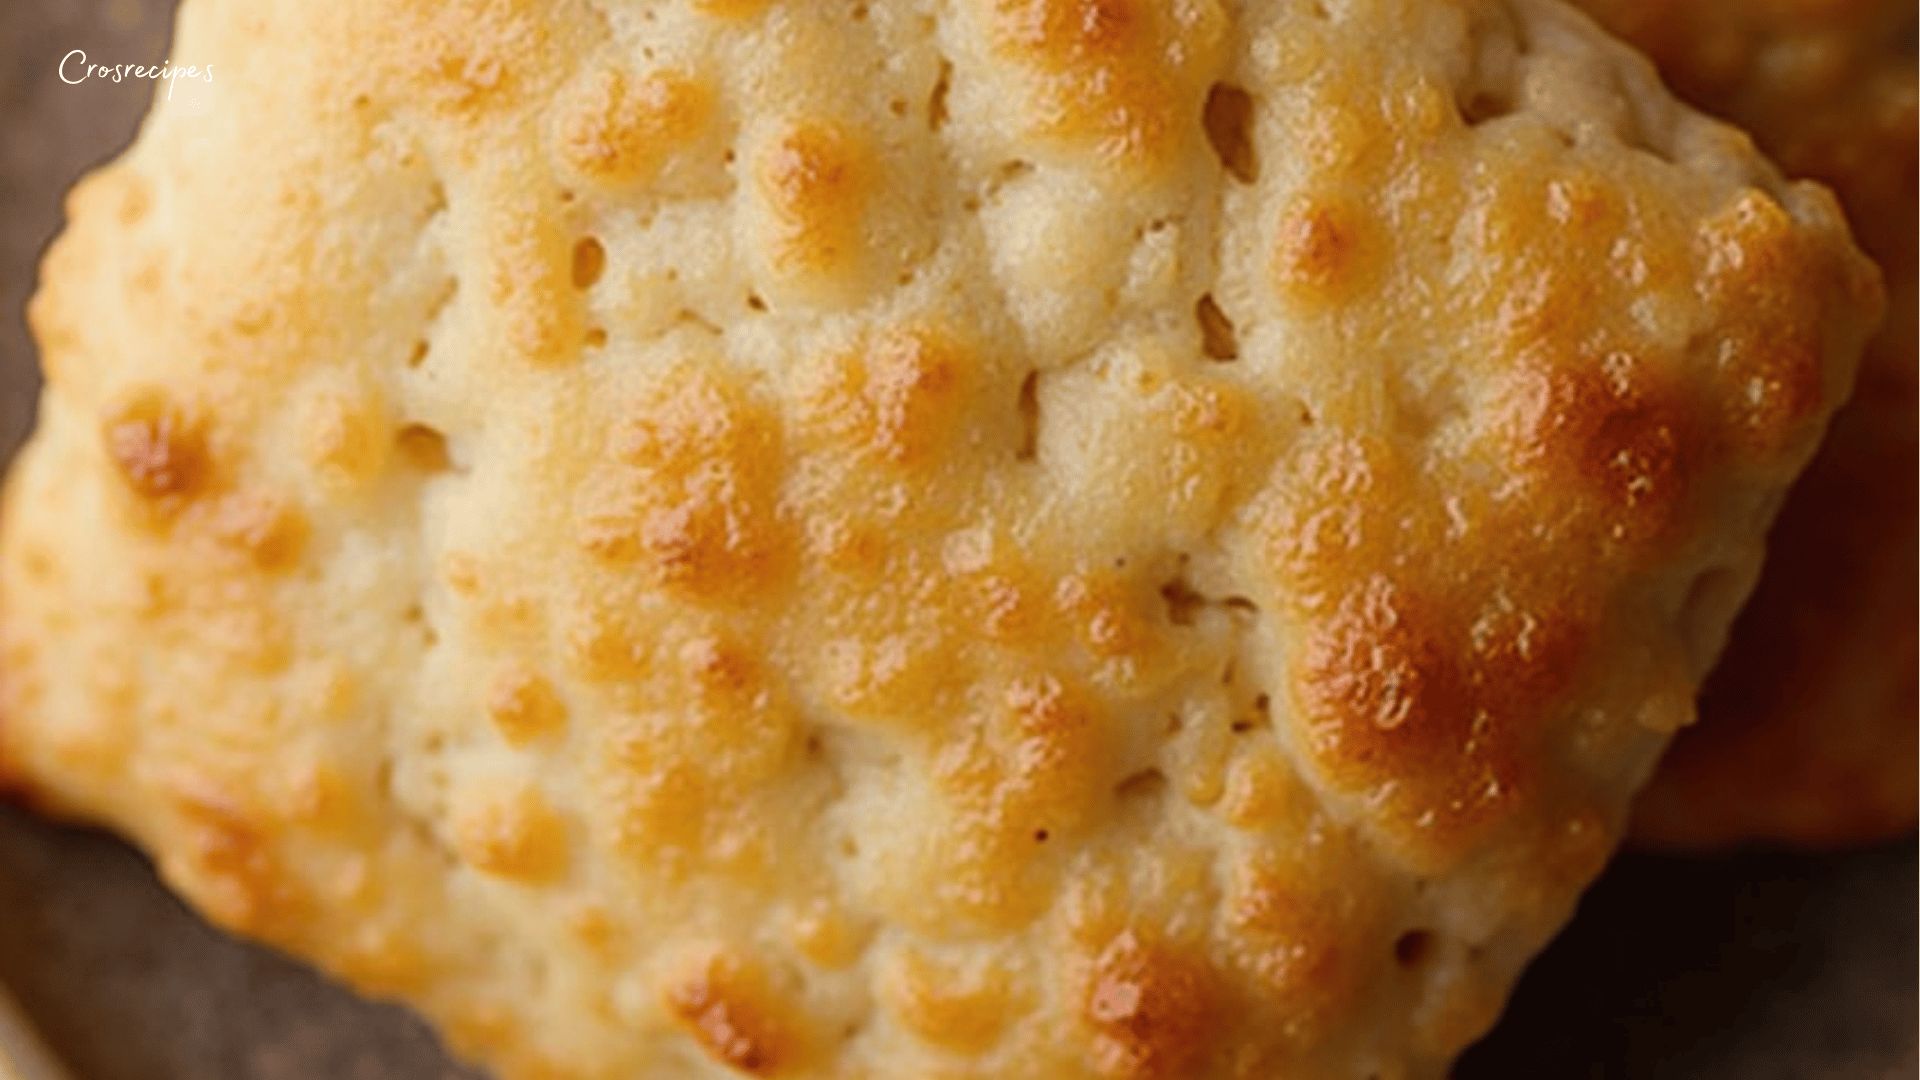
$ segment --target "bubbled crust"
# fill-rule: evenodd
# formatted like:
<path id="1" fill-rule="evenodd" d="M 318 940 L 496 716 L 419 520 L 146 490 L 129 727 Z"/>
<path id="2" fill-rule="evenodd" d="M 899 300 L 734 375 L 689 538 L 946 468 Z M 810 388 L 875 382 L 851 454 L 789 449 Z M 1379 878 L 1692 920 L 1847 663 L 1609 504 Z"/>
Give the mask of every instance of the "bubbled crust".
<path id="1" fill-rule="evenodd" d="M 1680 736 L 1639 807 L 1634 831 L 1642 842 L 1669 847 L 1708 847 L 1753 840 L 1820 846 L 1859 843 L 1911 832 L 1920 809 L 1920 636 L 1916 629 L 1916 491 L 1920 489 L 1920 360 L 1916 353 L 1916 207 L 1920 205 L 1915 8 L 1908 0 L 1579 0 L 1603 23 L 1649 53 L 1681 96 L 1748 129 L 1787 174 L 1832 184 L 1866 248 L 1885 271 L 1890 314 L 1866 353 L 1854 399 L 1837 415 L 1831 437 L 1786 505 L 1771 538 L 1768 569 L 1704 694 L 1701 724 Z"/>
<path id="2" fill-rule="evenodd" d="M 39 431 L 12 478 L 0 547 L 7 768 L 46 801 L 129 829 L 208 916 L 419 1008 L 503 1077 L 1399 1077 L 1432 1075 L 1492 1021 L 1512 979 L 1597 871 L 1754 574 L 1769 512 L 1845 391 L 1878 291 L 1822 191 L 1782 184 L 1738 136 L 1672 105 L 1644 64 L 1559 6 L 1398 0 L 1240 4 L 1132 0 L 582 3 L 189 0 L 180 50 L 221 65 L 232 106 L 196 119 L 161 106 L 128 158 L 81 184 L 32 313 L 50 379 Z"/>

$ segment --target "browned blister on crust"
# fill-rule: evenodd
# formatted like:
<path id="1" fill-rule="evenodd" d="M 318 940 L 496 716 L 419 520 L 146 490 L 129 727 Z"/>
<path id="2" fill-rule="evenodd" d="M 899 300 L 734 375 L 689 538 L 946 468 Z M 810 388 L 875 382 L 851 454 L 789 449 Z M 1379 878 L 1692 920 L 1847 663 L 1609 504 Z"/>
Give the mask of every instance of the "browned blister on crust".
<path id="1" fill-rule="evenodd" d="M 220 112 L 194 118 L 161 106 L 129 157 L 81 184 L 32 313 L 49 374 L 40 430 L 13 474 L 0 543 L 6 770 L 53 805 L 125 828 L 209 917 L 416 1007 L 503 1077 L 1404 1077 L 1433 1075 L 1492 1022 L 1514 977 L 1597 872 L 1754 576 L 1769 514 L 1846 391 L 1879 294 L 1824 191 L 1783 183 L 1738 136 L 1672 104 L 1645 64 L 1554 4 L 1373 0 L 1303 4 L 1120 0 L 815 3 L 187 3 L 180 46 L 232 80 Z"/>
<path id="2" fill-rule="evenodd" d="M 1653 0 L 1579 0 L 1606 26 L 1648 52 L 1681 97 L 1747 128 L 1787 174 L 1833 185 L 1862 242 L 1886 274 L 1889 314 L 1864 359 L 1854 397 L 1835 419 L 1832 436 L 1791 496 L 1770 538 L 1768 571 L 1732 634 L 1725 659 L 1705 688 L 1701 725 L 1682 734 L 1640 805 L 1634 831 L 1642 841 L 1659 846 L 1702 847 L 1757 841 L 1820 846 L 1874 841 L 1912 831 L 1920 805 L 1920 634 L 1916 630 L 1916 491 L 1920 491 L 1920 360 L 1916 353 L 1916 207 L 1920 205 L 1920 82 L 1916 75 L 1916 9 L 1904 0 L 1710 0 L 1681 4 Z"/>

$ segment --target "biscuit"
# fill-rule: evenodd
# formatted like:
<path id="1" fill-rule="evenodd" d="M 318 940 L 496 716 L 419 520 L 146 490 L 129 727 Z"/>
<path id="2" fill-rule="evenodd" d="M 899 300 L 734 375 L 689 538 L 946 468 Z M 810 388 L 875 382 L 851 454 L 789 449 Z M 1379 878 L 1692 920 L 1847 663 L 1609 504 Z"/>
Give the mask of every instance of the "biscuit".
<path id="1" fill-rule="evenodd" d="M 1854 399 L 1837 415 L 1831 437 L 1789 500 L 1770 539 L 1769 569 L 1736 627 L 1723 663 L 1706 685 L 1700 725 L 1682 734 L 1640 804 L 1634 835 L 1652 846 L 1703 847 L 1762 840 L 1816 846 L 1866 842 L 1911 832 L 1920 806 L 1920 636 L 1916 632 L 1916 562 L 1920 447 L 1916 344 L 1916 207 L 1920 202 L 1914 6 L 1904 0 L 1699 0 L 1685 5 L 1646 0 L 1579 0 L 1607 25 L 1650 53 L 1681 96 L 1746 128 L 1787 173 L 1833 184 L 1866 249 L 1886 274 L 1890 315 L 1866 353 Z"/>
<path id="2" fill-rule="evenodd" d="M 406 1000 L 505 1080 L 598 1077 L 1430 1077 L 1492 1023 L 1513 980 L 1600 868 L 1758 570 L 1764 526 L 1850 384 L 1880 288 L 1824 190 L 1782 182 L 1738 134 L 1675 105 L 1643 61 L 1558 4 L 1391 0 L 1303 3 L 1122 0 L 225 3 L 188 0 L 176 50 L 232 79 L 205 117 L 160 104 L 128 156 L 80 185 L 31 313 L 48 377 L 37 433 L 11 475 L 0 534 L 0 759 L 35 800 L 127 831 L 208 918 L 310 960 L 366 993 Z"/>

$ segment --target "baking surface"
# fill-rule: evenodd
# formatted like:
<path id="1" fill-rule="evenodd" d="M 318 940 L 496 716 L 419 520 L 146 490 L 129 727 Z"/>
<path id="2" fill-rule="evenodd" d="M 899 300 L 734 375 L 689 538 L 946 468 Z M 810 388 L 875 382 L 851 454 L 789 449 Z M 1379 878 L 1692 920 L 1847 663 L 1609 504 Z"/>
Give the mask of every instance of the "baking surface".
<path id="1" fill-rule="evenodd" d="M 1916 1070 L 1916 859 L 1911 842 L 1874 852 L 1821 860 L 1762 854 L 1708 862 L 1629 857 L 1608 873 L 1560 944 L 1536 964 L 1506 1022 L 1457 1072 L 1462 1079 L 1531 1075 L 1595 1077 L 1912 1077 Z M 444 1061 L 426 1030 L 399 1010 L 363 1004 L 296 965 L 208 930 L 159 888 L 141 858 L 98 834 L 55 828 L 6 809 L 0 823 L 0 975 L 83 1080 L 202 1078 L 386 1080 L 467 1076 Z M 0 32 L 0 447 L 17 445 L 29 421 L 33 391 L 32 356 L 20 314 L 39 252 L 58 226 L 61 194 L 82 169 L 111 155 L 129 139 L 151 91 L 147 82 L 62 84 L 56 70 L 64 54 L 83 48 L 92 64 L 149 63 L 164 55 L 169 3 L 134 0 L 9 0 L 9 25 Z"/>

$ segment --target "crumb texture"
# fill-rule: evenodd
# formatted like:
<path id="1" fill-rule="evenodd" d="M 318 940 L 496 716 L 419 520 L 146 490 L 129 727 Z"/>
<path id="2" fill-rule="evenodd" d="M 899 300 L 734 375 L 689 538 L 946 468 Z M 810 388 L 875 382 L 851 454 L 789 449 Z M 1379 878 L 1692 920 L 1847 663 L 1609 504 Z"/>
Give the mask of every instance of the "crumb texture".
<path id="1" fill-rule="evenodd" d="M 40 800 L 129 830 L 208 917 L 415 1007 L 506 1080 L 615 1077 L 1406 1078 L 1442 1075 L 1598 871 L 1757 571 L 1763 529 L 1848 388 L 1880 291 L 1824 189 L 1784 182 L 1739 135 L 1673 103 L 1644 62 L 1553 2 L 1074 0 L 188 2 L 179 40 L 235 81 L 217 117 L 158 108 L 130 154 L 80 185 L 31 312 L 49 376 L 38 433 L 10 479 L 0 542 L 0 766 Z"/>

